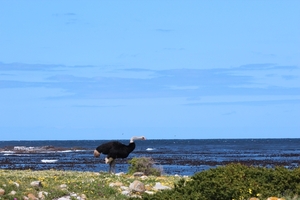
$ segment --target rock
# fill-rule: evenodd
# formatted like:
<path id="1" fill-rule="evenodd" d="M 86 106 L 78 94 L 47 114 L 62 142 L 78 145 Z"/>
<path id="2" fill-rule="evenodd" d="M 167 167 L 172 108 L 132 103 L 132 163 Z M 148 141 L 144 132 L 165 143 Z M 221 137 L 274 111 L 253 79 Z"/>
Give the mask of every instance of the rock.
<path id="1" fill-rule="evenodd" d="M 155 194 L 153 193 L 155 192 L 151 191 L 146 190 L 145 193 L 152 195 Z"/>
<path id="2" fill-rule="evenodd" d="M 155 186 L 152 188 L 155 190 L 159 190 L 172 189 L 170 187 L 161 185 L 161 183 L 160 182 L 156 182 Z"/>
<path id="3" fill-rule="evenodd" d="M 112 187 L 118 187 L 123 186 L 123 183 L 119 182 L 114 182 L 116 183 L 110 183 L 109 186 Z"/>
<path id="4" fill-rule="evenodd" d="M 67 185 L 65 184 L 61 184 L 60 187 L 62 189 L 67 189 Z"/>
<path id="5" fill-rule="evenodd" d="M 120 173 L 115 173 L 116 176 L 121 176 L 125 174 L 124 172 L 118 172 Z"/>
<path id="6" fill-rule="evenodd" d="M 76 197 L 79 196 L 75 193 L 72 193 L 71 192 L 70 197 Z"/>
<path id="7" fill-rule="evenodd" d="M 41 190 L 38 194 L 38 198 L 41 199 L 45 199 L 46 197 L 47 195 L 48 197 L 48 192 L 42 191 Z"/>
<path id="8" fill-rule="evenodd" d="M 130 184 L 129 189 L 134 192 L 141 192 L 141 193 L 145 191 L 145 185 L 141 182 L 137 180 L 136 180 Z"/>
<path id="9" fill-rule="evenodd" d="M 145 186 L 145 190 L 149 190 L 147 191 L 152 190 L 152 186 L 148 184 L 146 185 Z"/>
<path id="10" fill-rule="evenodd" d="M 115 185 L 114 184 L 116 183 L 111 183 L 110 182 L 109 187 L 114 187 Z"/>
<path id="11" fill-rule="evenodd" d="M 141 199 L 143 198 L 139 195 L 134 194 L 130 196 L 133 198 L 137 198 Z"/>
<path id="12" fill-rule="evenodd" d="M 142 172 L 135 172 L 133 175 L 133 176 L 138 177 L 143 176 L 145 174 Z"/>
<path id="13" fill-rule="evenodd" d="M 296 194 L 293 198 L 292 200 L 297 200 L 298 199 L 298 195 Z"/>
<path id="14" fill-rule="evenodd" d="M 9 195 L 15 196 L 14 195 L 16 194 L 16 190 L 15 192 L 14 190 L 10 192 Z"/>
<path id="15" fill-rule="evenodd" d="M 86 200 L 87 198 L 85 194 L 81 194 L 80 196 L 82 200 Z"/>
<path id="16" fill-rule="evenodd" d="M 30 183 L 31 186 L 36 187 L 42 187 L 42 185 L 41 181 L 34 181 Z"/>
<path id="17" fill-rule="evenodd" d="M 286 200 L 284 198 L 272 197 L 270 197 L 266 200 Z"/>
<path id="18" fill-rule="evenodd" d="M 15 182 L 13 182 L 14 185 L 18 188 L 19 188 L 19 183 Z"/>
<path id="19" fill-rule="evenodd" d="M 71 199 L 70 196 L 64 196 L 66 197 L 61 197 L 56 200 L 70 200 Z"/>
<path id="20" fill-rule="evenodd" d="M 122 191 L 129 191 L 129 187 L 123 186 L 120 187 Z"/>
<path id="21" fill-rule="evenodd" d="M 130 192 L 128 191 L 122 191 L 121 194 L 128 196 L 130 196 Z"/>
<path id="22" fill-rule="evenodd" d="M 29 200 L 38 200 L 38 199 L 37 196 L 36 198 L 34 194 L 30 193 L 27 195 L 27 196 Z"/>
<path id="23" fill-rule="evenodd" d="M 55 200 L 69 200 L 73 199 L 82 200 L 86 200 L 87 198 L 85 194 L 81 194 L 79 197 L 78 194 L 74 193 L 71 193 L 71 194 L 57 198 L 58 199 L 52 199 Z"/>
<path id="24" fill-rule="evenodd" d="M 3 196 L 5 194 L 5 190 L 1 188 L 0 189 L 0 196 Z"/>
<path id="25" fill-rule="evenodd" d="M 140 178 L 143 180 L 147 179 L 148 177 L 149 176 L 142 175 Z"/>

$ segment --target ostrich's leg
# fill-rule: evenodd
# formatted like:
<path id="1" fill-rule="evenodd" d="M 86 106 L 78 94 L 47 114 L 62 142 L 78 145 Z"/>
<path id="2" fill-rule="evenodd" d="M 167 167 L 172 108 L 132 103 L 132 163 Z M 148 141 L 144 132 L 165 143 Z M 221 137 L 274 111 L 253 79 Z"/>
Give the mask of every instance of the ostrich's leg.
<path id="1" fill-rule="evenodd" d="M 115 171 L 116 159 L 114 159 L 113 161 L 112 159 L 111 165 L 112 169 L 112 173 L 115 173 Z"/>
<path id="2" fill-rule="evenodd" d="M 109 173 L 115 173 L 115 167 L 116 161 L 117 160 L 113 159 L 112 160 L 109 164 Z"/>
<path id="3" fill-rule="evenodd" d="M 107 164 L 112 163 L 110 162 L 114 159 L 112 157 L 108 157 L 110 158 L 106 157 L 105 160 L 106 165 Z"/>
<path id="4" fill-rule="evenodd" d="M 109 173 L 113 172 L 112 171 L 112 163 L 114 159 L 111 157 L 106 157 L 105 159 L 105 163 L 108 164 L 109 164 Z"/>

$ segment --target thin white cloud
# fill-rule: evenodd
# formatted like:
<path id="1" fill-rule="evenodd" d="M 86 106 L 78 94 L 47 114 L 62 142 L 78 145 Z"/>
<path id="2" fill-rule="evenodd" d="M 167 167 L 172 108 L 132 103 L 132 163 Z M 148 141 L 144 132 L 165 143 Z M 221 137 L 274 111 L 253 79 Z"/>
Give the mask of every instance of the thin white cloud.
<path id="1" fill-rule="evenodd" d="M 240 101 L 234 101 L 236 100 L 230 101 L 224 101 L 206 102 L 188 103 L 182 105 L 189 106 L 221 106 L 238 105 L 257 106 L 267 106 L 271 105 L 290 104 L 300 104 L 300 98 L 295 98 L 297 99 L 292 99 L 274 100 L 258 100 Z"/>
<path id="2" fill-rule="evenodd" d="M 163 70 L 131 69 L 117 70 L 109 76 L 105 76 L 105 72 L 91 75 L 74 75 L 68 74 L 68 70 L 70 71 L 83 70 L 88 71 L 91 66 L 78 66 L 72 67 L 56 65 L 54 66 L 34 65 L 0 64 L 0 71 L 6 72 L 10 71 L 11 74 L 18 73 L 15 71 L 24 71 L 29 72 L 28 77 L 32 71 L 34 76 L 38 76 L 37 72 L 46 71 L 47 76 L 42 81 L 28 80 L 15 80 L 17 79 L 10 80 L 8 76 L 5 80 L 0 80 L 0 88 L 22 88 L 39 87 L 53 89 L 58 89 L 66 93 L 65 98 L 114 98 L 118 99 L 125 98 L 150 98 L 173 97 L 195 98 L 203 96 L 232 95 L 294 95 L 299 95 L 300 91 L 300 87 L 293 82 L 299 80 L 299 68 L 292 66 L 278 66 L 269 64 L 240 66 L 239 68 L 219 69 L 181 69 Z M 269 81 L 267 76 L 270 72 L 274 73 L 275 78 L 280 78 L 280 83 L 276 79 Z M 151 72 L 151 75 L 141 79 L 138 74 L 146 72 Z M 131 74 L 126 77 L 123 72 L 134 72 L 134 75 Z M 285 76 L 279 76 L 278 72 L 284 72 Z M 123 73 L 123 77 L 118 75 Z"/>

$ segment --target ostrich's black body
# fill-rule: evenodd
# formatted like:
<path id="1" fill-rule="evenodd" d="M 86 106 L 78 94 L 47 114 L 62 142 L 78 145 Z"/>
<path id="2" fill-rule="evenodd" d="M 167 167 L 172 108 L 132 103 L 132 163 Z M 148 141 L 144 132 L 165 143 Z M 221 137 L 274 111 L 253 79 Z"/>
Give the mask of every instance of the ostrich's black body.
<path id="1" fill-rule="evenodd" d="M 100 153 L 107 155 L 108 160 L 110 158 L 116 159 L 117 158 L 127 158 L 130 153 L 134 150 L 136 145 L 135 144 L 134 142 L 129 144 L 130 145 L 125 145 L 117 141 L 113 141 L 111 142 L 105 143 L 97 147 L 96 150 Z"/>
<path id="2" fill-rule="evenodd" d="M 145 137 L 143 136 L 139 136 L 141 137 L 132 137 L 129 144 L 127 145 L 121 143 L 117 141 L 108 142 L 100 145 L 94 151 L 94 156 L 97 157 L 98 157 L 102 154 L 100 153 L 107 155 L 107 156 L 105 159 L 105 163 L 109 164 L 109 172 L 114 172 L 116 158 L 127 158 L 130 153 L 134 150 L 136 145 L 135 146 L 134 140 L 145 140 Z"/>

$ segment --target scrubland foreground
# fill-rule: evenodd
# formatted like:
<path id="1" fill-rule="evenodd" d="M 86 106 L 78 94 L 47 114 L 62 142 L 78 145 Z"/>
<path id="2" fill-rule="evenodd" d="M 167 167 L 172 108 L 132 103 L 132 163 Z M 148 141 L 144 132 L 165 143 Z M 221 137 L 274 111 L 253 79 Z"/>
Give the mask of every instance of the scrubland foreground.
<path id="1" fill-rule="evenodd" d="M 296 200 L 300 200 L 298 196 L 300 193 L 300 168 L 290 169 L 279 167 L 272 169 L 261 167 L 251 167 L 238 164 L 230 164 L 197 173 L 190 177 L 184 177 L 176 175 L 172 176 L 166 175 L 161 176 L 142 173 L 132 173 L 132 168 L 130 173 L 126 174 L 125 173 L 111 174 L 104 172 L 97 173 L 93 172 L 64 171 L 50 170 L 41 171 L 21 170 L 0 170 L 0 199 L 10 200 L 39 199 L 63 200 L 72 199 L 88 199 L 92 200 L 105 199 L 134 199 L 139 198 L 153 200 L 168 199 L 172 200 L 177 199 L 182 199 L 186 200 L 190 199 L 213 200 L 249 200 L 266 199 L 273 200 L 277 199 Z"/>

